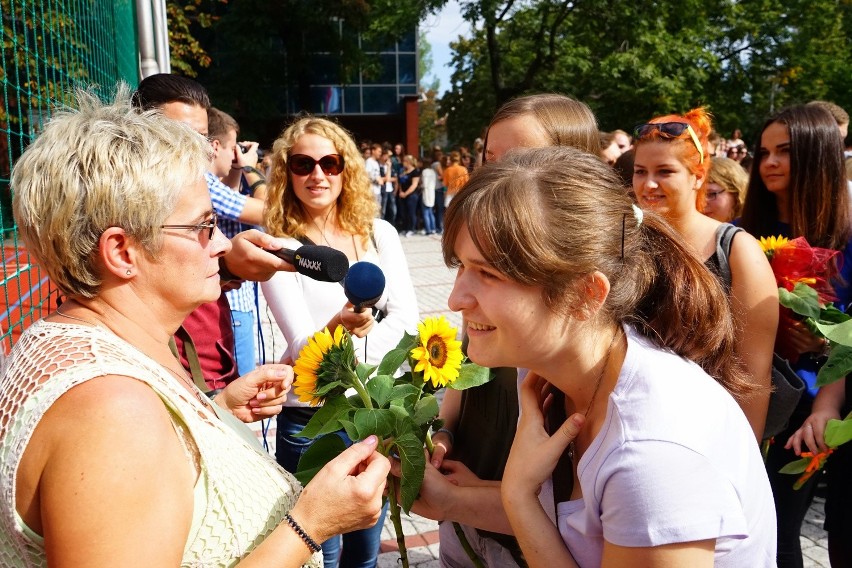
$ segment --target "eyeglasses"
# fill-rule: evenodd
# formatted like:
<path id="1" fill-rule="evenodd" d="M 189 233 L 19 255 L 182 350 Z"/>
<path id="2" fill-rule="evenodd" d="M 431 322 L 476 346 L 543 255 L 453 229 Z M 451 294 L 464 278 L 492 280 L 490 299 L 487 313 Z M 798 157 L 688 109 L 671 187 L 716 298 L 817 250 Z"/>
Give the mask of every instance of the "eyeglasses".
<path id="1" fill-rule="evenodd" d="M 659 131 L 664 136 L 672 138 L 678 138 L 686 131 L 694 143 L 699 155 L 701 164 L 704 160 L 704 151 L 696 134 L 690 124 L 682 122 L 669 122 L 665 123 L 647 123 L 636 126 L 634 130 L 634 138 L 642 138 L 655 131 Z"/>
<path id="2" fill-rule="evenodd" d="M 317 160 L 307 155 L 301 154 L 294 154 L 288 157 L 288 169 L 293 173 L 297 175 L 308 175 L 314 171 L 317 164 L 319 165 L 325 175 L 338 175 L 344 170 L 344 159 L 341 155 L 335 154 L 329 154 Z"/>
<path id="3" fill-rule="evenodd" d="M 218 218 L 216 213 L 214 212 L 209 220 L 199 224 L 187 225 L 161 225 L 160 228 L 169 229 L 188 229 L 200 232 L 206 229 L 208 230 L 208 240 L 212 240 L 213 235 L 218 223 Z"/>

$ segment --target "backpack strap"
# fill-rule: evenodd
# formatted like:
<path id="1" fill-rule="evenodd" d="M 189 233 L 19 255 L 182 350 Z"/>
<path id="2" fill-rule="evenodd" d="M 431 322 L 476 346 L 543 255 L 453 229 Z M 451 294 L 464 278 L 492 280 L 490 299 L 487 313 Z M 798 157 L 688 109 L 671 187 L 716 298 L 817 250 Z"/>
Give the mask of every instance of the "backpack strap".
<path id="1" fill-rule="evenodd" d="M 728 223 L 724 223 L 716 230 L 716 259 L 718 263 L 718 274 L 726 290 L 729 291 L 732 284 L 732 278 L 729 261 L 729 257 L 733 239 L 735 235 L 744 229 L 735 226 Z"/>

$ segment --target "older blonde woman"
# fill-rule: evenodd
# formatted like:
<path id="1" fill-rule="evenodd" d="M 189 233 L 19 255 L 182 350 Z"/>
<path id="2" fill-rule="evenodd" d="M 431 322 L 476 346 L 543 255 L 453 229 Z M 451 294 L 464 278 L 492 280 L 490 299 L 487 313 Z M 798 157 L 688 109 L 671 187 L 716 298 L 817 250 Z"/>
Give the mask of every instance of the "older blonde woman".
<path id="1" fill-rule="evenodd" d="M 749 180 L 747 173 L 739 163 L 734 160 L 723 157 L 713 157 L 710 161 L 710 166 L 704 192 L 705 200 L 703 211 L 705 215 L 723 223 L 729 223 L 740 216 Z"/>
<path id="2" fill-rule="evenodd" d="M 4 566 L 169 566 L 186 565 L 295 566 L 321 563 L 316 541 L 376 522 L 389 463 L 374 451 L 375 439 L 353 448 L 304 489 L 264 453 L 236 417 L 246 421 L 278 413 L 292 379 L 292 369 L 283 365 L 265 366 L 233 382 L 211 402 L 200 392 L 169 350 L 168 341 L 189 312 L 220 294 L 219 260 L 232 246 L 218 229 L 204 179 L 211 151 L 204 137 L 154 111 L 138 113 L 131 109 L 125 89 L 114 104 L 103 106 L 92 95 L 79 94 L 79 111 L 58 114 L 16 164 L 13 175 L 14 213 L 26 247 L 68 300 L 55 312 L 31 326 L 12 350 L 0 380 L 0 451 L 2 455 L 0 553 Z"/>

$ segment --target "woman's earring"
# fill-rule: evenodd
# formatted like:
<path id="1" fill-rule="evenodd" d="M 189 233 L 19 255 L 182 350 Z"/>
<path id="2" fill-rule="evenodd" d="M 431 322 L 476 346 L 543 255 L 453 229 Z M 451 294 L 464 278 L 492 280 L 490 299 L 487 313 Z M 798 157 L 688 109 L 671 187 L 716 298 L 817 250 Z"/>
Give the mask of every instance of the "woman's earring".
<path id="1" fill-rule="evenodd" d="M 131 268 L 130 270 L 129 267 L 126 271 L 126 275 L 129 276 L 132 274 Z"/>

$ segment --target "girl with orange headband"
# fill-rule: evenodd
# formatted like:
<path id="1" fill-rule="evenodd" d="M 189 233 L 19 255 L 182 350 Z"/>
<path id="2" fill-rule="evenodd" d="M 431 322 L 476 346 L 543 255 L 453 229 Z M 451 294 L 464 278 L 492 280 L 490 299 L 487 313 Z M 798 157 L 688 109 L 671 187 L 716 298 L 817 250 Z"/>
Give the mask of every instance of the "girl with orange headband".
<path id="1" fill-rule="evenodd" d="M 635 156 L 633 186 L 638 204 L 663 216 L 677 230 L 692 249 L 718 277 L 728 291 L 737 331 L 736 351 L 755 385 L 765 387 L 749 398 L 739 402 L 759 442 L 763 437 L 769 401 L 773 352 L 778 316 L 778 295 L 772 270 L 759 245 L 753 237 L 727 223 L 721 223 L 701 213 L 705 199 L 704 183 L 709 169 L 708 138 L 711 128 L 711 118 L 704 108 L 697 108 L 682 116 L 673 114 L 655 118 L 635 128 Z"/>

